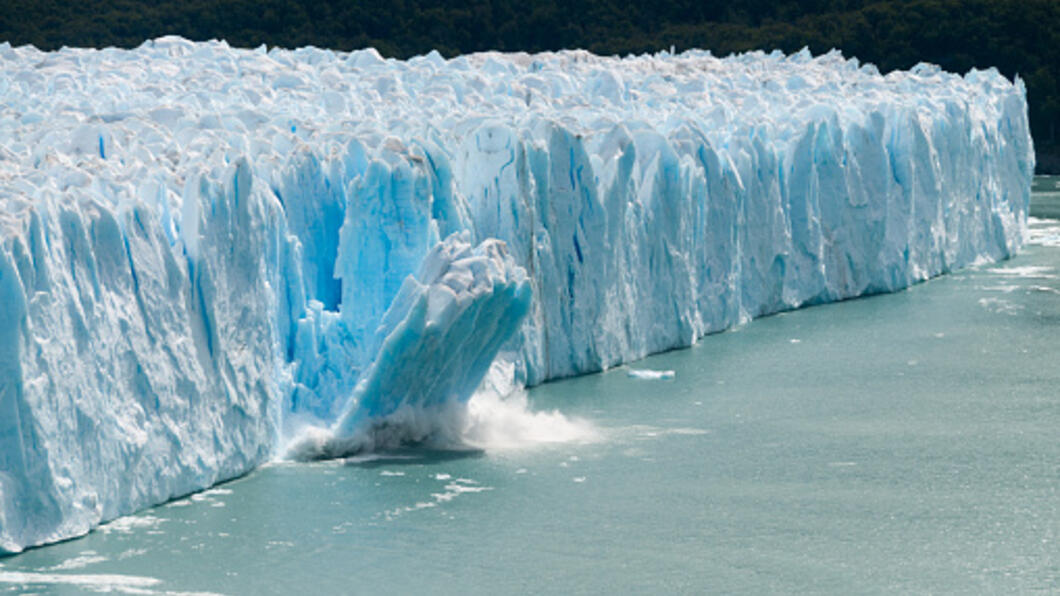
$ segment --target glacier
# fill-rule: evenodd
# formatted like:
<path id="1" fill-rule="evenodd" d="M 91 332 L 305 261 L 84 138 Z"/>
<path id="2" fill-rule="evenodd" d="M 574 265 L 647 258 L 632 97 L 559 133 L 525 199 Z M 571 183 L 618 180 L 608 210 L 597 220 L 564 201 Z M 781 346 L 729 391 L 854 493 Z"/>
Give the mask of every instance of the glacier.
<path id="1" fill-rule="evenodd" d="M 889 75 L 838 54 L 756 52 L 719 58 L 701 50 L 617 58 L 575 51 L 529 55 L 490 52 L 445 59 L 436 52 L 399 62 L 373 51 L 242 49 L 166 36 L 131 50 L 0 48 L 0 553 L 82 535 L 101 522 L 231 479 L 279 456 L 330 457 L 428 436 L 439 411 L 466 406 L 480 387 L 516 387 L 606 369 L 778 311 L 898 289 L 969 264 L 1004 259 L 1018 251 L 1026 233 L 1033 155 L 1024 85 L 989 69 L 955 76 L 927 63 Z"/>

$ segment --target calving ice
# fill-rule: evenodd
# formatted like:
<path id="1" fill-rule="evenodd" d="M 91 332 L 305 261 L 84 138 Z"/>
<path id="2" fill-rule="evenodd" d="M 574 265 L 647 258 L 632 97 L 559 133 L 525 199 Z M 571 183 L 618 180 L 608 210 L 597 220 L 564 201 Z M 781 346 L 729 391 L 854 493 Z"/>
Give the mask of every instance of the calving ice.
<path id="1" fill-rule="evenodd" d="M 1019 249 L 1025 230 L 1033 158 L 1024 88 L 991 70 L 953 76 L 929 65 L 885 75 L 834 52 L 822 56 L 751 53 L 720 59 L 701 51 L 610 59 L 579 51 L 537 55 L 484 53 L 444 60 L 437 52 L 406 61 L 384 60 L 374 51 L 254 50 L 163 37 L 130 51 L 0 47 L 0 484 L 0 550 L 12 551 L 81 534 L 106 520 L 209 486 L 276 457 L 337 455 L 430 436 L 474 395 L 602 369 L 678 346 L 754 317 L 804 305 L 897 289 L 976 261 L 1006 258 Z"/>

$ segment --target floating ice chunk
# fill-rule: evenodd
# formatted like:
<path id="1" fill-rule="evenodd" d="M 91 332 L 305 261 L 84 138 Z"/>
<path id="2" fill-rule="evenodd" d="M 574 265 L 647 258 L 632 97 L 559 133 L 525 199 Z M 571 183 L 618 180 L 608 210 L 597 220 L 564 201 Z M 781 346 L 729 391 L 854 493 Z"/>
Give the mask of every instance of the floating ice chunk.
<path id="1" fill-rule="evenodd" d="M 632 378 L 644 380 L 669 380 L 675 378 L 675 371 L 671 370 L 634 369 L 632 368 L 627 371 L 627 375 Z"/>

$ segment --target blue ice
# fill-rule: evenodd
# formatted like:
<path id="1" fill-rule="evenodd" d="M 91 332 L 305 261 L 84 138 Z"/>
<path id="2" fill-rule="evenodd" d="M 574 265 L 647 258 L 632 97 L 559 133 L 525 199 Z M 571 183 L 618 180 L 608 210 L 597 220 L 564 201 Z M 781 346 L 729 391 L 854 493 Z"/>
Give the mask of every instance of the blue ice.
<path id="1" fill-rule="evenodd" d="M 485 53 L 445 60 L 436 53 L 403 61 L 383 59 L 376 51 L 244 50 L 167 36 L 130 50 L 38 49 L 1 45 L 0 178 L 0 550 L 13 552 L 85 533 L 100 523 L 242 474 L 295 445 L 323 457 L 370 448 L 382 439 L 415 440 L 431 434 L 437 412 L 466 403 L 489 374 L 509 375 L 490 386 L 526 385 L 613 367 L 777 311 L 901 288 L 966 265 L 1011 257 L 1023 243 L 1034 162 L 1024 85 L 988 69 L 955 76 L 928 65 L 886 75 L 839 54 L 750 53 L 720 59 L 702 51 L 610 58 L 577 51 L 533 55 Z"/>

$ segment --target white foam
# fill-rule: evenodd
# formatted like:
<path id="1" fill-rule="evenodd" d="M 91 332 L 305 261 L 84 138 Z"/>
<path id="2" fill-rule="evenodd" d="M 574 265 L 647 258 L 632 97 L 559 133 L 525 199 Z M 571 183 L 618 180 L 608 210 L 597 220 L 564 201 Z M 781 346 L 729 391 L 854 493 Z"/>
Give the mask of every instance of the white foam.
<path id="1" fill-rule="evenodd" d="M 989 311 L 1000 314 L 1013 315 L 1017 315 L 1026 308 L 1023 305 L 1017 304 L 1005 299 L 989 297 L 991 298 L 979 298 L 978 304 Z"/>
<path id="2" fill-rule="evenodd" d="M 709 434 L 709 430 L 691 427 L 663 427 L 648 425 L 633 425 L 615 431 L 618 437 L 627 437 L 631 436 L 638 440 L 655 439 L 667 436 L 699 436 Z"/>
<path id="3" fill-rule="evenodd" d="M 490 450 L 521 449 L 544 445 L 570 443 L 581 444 L 599 441 L 602 435 L 592 422 L 578 417 L 569 417 L 556 410 L 535 411 L 531 409 L 527 392 L 521 389 L 504 398 L 491 392 L 476 394 L 469 403 L 464 426 L 459 434 L 461 443 L 475 447 Z"/>
<path id="4" fill-rule="evenodd" d="M 470 486 L 466 484 L 453 482 L 445 485 L 446 492 L 440 493 L 432 493 L 432 495 L 438 503 L 448 502 L 463 494 L 472 493 L 478 493 L 493 490 L 493 487 L 481 486 Z"/>
<path id="5" fill-rule="evenodd" d="M 988 270 L 988 272 L 996 275 L 1008 277 L 1040 279 L 1058 279 L 1056 269 L 1052 267 L 1036 265 L 1027 265 L 1025 266 L 995 267 Z"/>
<path id="6" fill-rule="evenodd" d="M 152 530 L 157 529 L 160 525 L 168 520 L 151 515 L 134 515 L 130 516 L 121 517 L 99 527 L 99 530 L 105 534 L 115 533 L 128 534 L 138 530 Z"/>
<path id="7" fill-rule="evenodd" d="M 1027 240 L 1028 244 L 1050 247 L 1060 247 L 1060 220 L 1042 219 L 1034 217 L 1028 217 L 1028 229 Z"/>
<path id="8" fill-rule="evenodd" d="M 983 286 L 978 286 L 977 289 L 985 291 L 990 291 L 1006 293 L 1011 293 L 1022 287 L 1017 284 L 997 284 L 999 285 Z"/>
<path id="9" fill-rule="evenodd" d="M 431 493 L 431 501 L 420 501 L 410 506 L 399 507 L 384 512 L 384 516 L 387 520 L 391 520 L 403 514 L 426 509 L 431 509 L 452 501 L 462 495 L 480 493 L 493 490 L 493 487 L 477 485 L 476 481 L 465 479 L 462 479 L 445 484 L 445 492 Z"/>
<path id="10" fill-rule="evenodd" d="M 83 568 L 94 564 L 108 561 L 107 557 L 99 555 L 92 551 L 87 551 L 81 555 L 66 560 L 56 565 L 47 568 L 46 571 L 66 571 Z"/>
<path id="11" fill-rule="evenodd" d="M 162 580 L 150 577 L 110 574 L 66 574 L 4 571 L 0 571 L 0 583 L 27 585 L 34 585 L 38 584 L 78 586 L 100 591 L 113 591 L 131 588 L 145 588 L 158 585 Z"/>
<path id="12" fill-rule="evenodd" d="M 567 443 L 587 443 L 599 440 L 601 434 L 590 421 L 576 417 L 569 417 L 556 410 L 535 411 L 531 409 L 527 390 L 501 384 L 500 388 L 486 381 L 467 404 L 450 403 L 428 408 L 402 407 L 392 414 L 340 441 L 328 429 L 306 425 L 285 448 L 286 457 L 294 459 L 345 457 L 352 453 L 360 454 L 345 460 L 358 462 L 391 457 L 371 454 L 414 442 L 430 448 L 453 450 L 506 450 Z M 512 391 L 506 396 L 498 391 Z"/>

